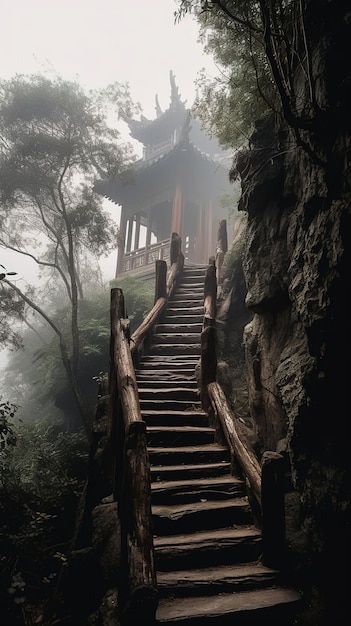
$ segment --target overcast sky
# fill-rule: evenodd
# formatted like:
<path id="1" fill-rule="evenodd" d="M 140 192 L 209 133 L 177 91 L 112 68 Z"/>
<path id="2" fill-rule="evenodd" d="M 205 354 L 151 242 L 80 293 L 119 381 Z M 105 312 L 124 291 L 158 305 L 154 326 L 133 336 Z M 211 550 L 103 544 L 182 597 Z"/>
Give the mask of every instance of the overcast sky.
<path id="1" fill-rule="evenodd" d="M 194 81 L 199 69 L 205 65 L 212 70 L 213 66 L 198 42 L 198 28 L 195 20 L 189 16 L 175 24 L 174 12 L 177 8 L 176 0 L 61 0 L 58 4 L 46 0 L 1 0 L 0 76 L 7 79 L 16 73 L 27 74 L 51 69 L 65 78 L 76 79 L 85 87 L 103 87 L 112 81 L 129 82 L 133 99 L 141 104 L 146 117 L 154 117 L 154 100 L 157 93 L 162 108 L 167 108 L 170 96 L 169 81 L 169 71 L 174 70 L 181 97 L 191 105 L 195 95 Z"/>
<path id="2" fill-rule="evenodd" d="M 191 106 L 195 97 L 195 81 L 199 71 L 205 67 L 208 74 L 213 75 L 216 71 L 214 63 L 204 52 L 198 41 L 198 27 L 196 21 L 188 16 L 175 24 L 174 13 L 178 4 L 173 0 L 62 0 L 56 4 L 47 0 L 1 0 L 0 77 L 6 79 L 18 74 L 24 74 L 53 72 L 67 79 L 75 79 L 86 88 L 106 87 L 111 82 L 129 83 L 132 99 L 140 104 L 144 115 L 152 119 L 155 115 L 155 97 L 157 93 L 162 110 L 166 109 L 170 102 L 169 71 L 173 71 L 181 98 Z M 0 263 L 9 271 L 16 271 L 20 279 L 36 281 L 36 266 L 31 270 L 24 256 L 17 259 L 0 249 Z M 116 259 L 113 255 L 102 261 L 102 269 L 107 280 L 114 276 Z"/>

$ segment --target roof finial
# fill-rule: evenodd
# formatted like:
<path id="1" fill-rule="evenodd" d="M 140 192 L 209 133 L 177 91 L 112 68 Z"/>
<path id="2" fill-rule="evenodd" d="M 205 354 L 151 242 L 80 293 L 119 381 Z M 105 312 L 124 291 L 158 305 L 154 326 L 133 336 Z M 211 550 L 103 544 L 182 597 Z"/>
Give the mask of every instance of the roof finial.
<path id="1" fill-rule="evenodd" d="M 170 74 L 171 94 L 171 106 L 173 107 L 177 106 L 180 102 L 179 90 L 175 82 L 175 77 L 172 71 L 173 70 L 170 70 Z"/>
<path id="2" fill-rule="evenodd" d="M 157 118 L 161 116 L 162 114 L 163 113 L 159 103 L 158 97 L 157 93 L 155 97 L 155 101 L 156 107 L 155 105 L 156 114 Z"/>

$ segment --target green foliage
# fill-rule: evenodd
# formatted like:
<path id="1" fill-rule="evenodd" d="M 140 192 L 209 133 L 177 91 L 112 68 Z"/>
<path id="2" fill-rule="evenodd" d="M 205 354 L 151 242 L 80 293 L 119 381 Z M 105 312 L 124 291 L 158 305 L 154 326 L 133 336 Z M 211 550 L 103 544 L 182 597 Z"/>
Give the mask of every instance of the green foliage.
<path id="1" fill-rule="evenodd" d="M 136 330 L 153 306 L 154 302 L 154 284 L 150 281 L 142 281 L 136 277 L 130 276 L 128 277 L 124 277 L 111 281 L 110 285 L 112 289 L 116 287 L 122 289 L 124 297 L 127 317 L 130 321 L 130 329 L 132 334 Z"/>
<path id="2" fill-rule="evenodd" d="M 42 604 L 52 591 L 60 573 L 61 564 L 67 552 L 73 532 L 77 507 L 86 480 L 88 451 L 84 433 L 63 433 L 51 427 L 44 421 L 28 424 L 20 423 L 15 417 L 9 420 L 16 439 L 15 445 L 0 450 L 1 473 L 0 484 L 0 581 L 0 601 L 2 608 L 2 617 L 6 623 L 24 623 L 25 607 L 32 604 Z"/>
<path id="3" fill-rule="evenodd" d="M 134 159 L 131 146 L 123 144 L 116 126 L 109 123 L 112 115 L 133 107 L 127 87 L 114 84 L 104 90 L 85 92 L 78 83 L 66 81 L 57 76 L 51 79 L 40 75 L 17 76 L 9 80 L 0 80 L 0 218 L 1 224 L 0 245 L 34 261 L 41 270 L 41 277 L 48 279 L 39 290 L 29 290 L 3 276 L 1 284 L 9 302 L 13 293 L 31 309 L 41 316 L 55 333 L 61 360 L 81 419 L 90 437 L 89 416 L 81 389 L 79 311 L 84 295 L 85 279 L 81 269 L 89 265 L 95 275 L 98 258 L 117 248 L 117 229 L 108 212 L 104 210 L 102 197 L 94 192 L 94 184 L 98 177 L 114 178 L 129 170 Z M 67 315 L 51 317 L 49 305 L 54 293 L 64 302 L 68 298 L 70 310 Z M 8 326 L 3 339 L 10 339 Z"/>
<path id="4" fill-rule="evenodd" d="M 269 111 L 293 128 L 296 142 L 310 152 L 300 133 L 301 129 L 310 131 L 321 112 L 316 95 L 316 79 L 305 28 L 307 13 L 306 4 L 297 0 L 249 0 L 179 0 L 175 19 L 180 19 L 188 13 L 194 13 L 200 25 L 200 36 L 206 51 L 212 54 L 219 67 L 219 75 L 211 79 L 202 73 L 198 80 L 199 93 L 193 108 L 206 128 L 216 134 L 222 146 L 239 148 L 243 144 L 248 145 L 255 121 Z"/>
<path id="5" fill-rule="evenodd" d="M 65 422 L 67 429 L 76 428 L 79 423 L 71 391 L 60 356 L 60 352 L 57 337 L 38 321 L 23 333 L 25 349 L 14 353 L 10 357 L 4 379 L 4 383 L 19 407 L 18 414 L 25 422 L 31 421 L 35 418 L 47 418 L 52 424 Z M 109 364 L 110 328 L 110 290 L 95 287 L 95 292 L 91 291 L 90 296 L 80 301 L 79 312 L 80 359 L 79 364 L 79 382 L 88 404 L 89 412 L 93 412 L 97 399 L 99 373 L 108 371 Z M 110 285 L 122 288 L 124 295 L 132 332 L 138 327 L 152 307 L 154 294 L 153 284 L 145 283 L 134 277 L 129 277 L 113 281 Z M 59 320 L 67 341 L 69 341 L 70 309 L 67 305 L 51 315 L 55 321 Z"/>

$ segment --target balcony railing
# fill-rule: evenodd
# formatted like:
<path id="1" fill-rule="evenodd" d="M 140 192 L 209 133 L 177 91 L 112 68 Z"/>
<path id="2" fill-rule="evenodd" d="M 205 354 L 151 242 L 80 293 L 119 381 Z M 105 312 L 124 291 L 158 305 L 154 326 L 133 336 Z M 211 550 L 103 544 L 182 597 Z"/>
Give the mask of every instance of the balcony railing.
<path id="1" fill-rule="evenodd" d="M 170 257 L 170 239 L 164 240 L 139 249 L 124 253 L 122 268 L 122 272 L 126 272 L 137 269 L 141 267 L 153 264 L 158 260 L 163 260 L 168 261 Z"/>

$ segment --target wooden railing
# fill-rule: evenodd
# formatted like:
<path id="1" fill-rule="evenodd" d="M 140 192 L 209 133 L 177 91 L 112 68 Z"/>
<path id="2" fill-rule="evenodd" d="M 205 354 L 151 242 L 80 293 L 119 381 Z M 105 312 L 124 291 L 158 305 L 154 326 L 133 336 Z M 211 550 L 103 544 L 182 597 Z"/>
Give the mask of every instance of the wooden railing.
<path id="1" fill-rule="evenodd" d="M 154 306 L 141 324 L 131 337 L 131 350 L 134 364 L 136 365 L 140 354 L 142 350 L 144 340 L 151 335 L 155 324 L 166 306 L 168 300 L 174 289 L 178 277 L 184 266 L 184 256 L 181 250 L 181 237 L 176 233 L 172 233 L 170 241 L 170 265 L 167 270 L 167 264 L 165 260 L 157 260 L 155 263 L 156 276 L 155 281 L 155 291 Z"/>
<path id="2" fill-rule="evenodd" d="M 119 581 L 118 596 L 121 624 L 153 624 L 158 602 L 158 596 L 155 570 L 152 523 L 150 466 L 147 448 L 146 426 L 141 417 L 139 397 L 133 360 L 141 349 L 144 339 L 150 334 L 157 319 L 173 290 L 179 273 L 183 267 L 184 257 L 181 251 L 181 238 L 174 232 L 171 238 L 171 264 L 168 270 L 165 261 L 159 259 L 156 264 L 155 305 L 138 329 L 130 337 L 129 322 L 126 318 L 123 291 L 117 287 L 111 290 L 110 322 L 111 326 L 109 384 L 109 438 L 111 447 L 113 495 L 118 504 L 118 511 L 120 522 L 121 550 L 121 571 L 127 574 Z"/>
<path id="3" fill-rule="evenodd" d="M 217 294 L 223 281 L 222 268 L 225 253 L 227 249 L 227 234 L 225 220 L 221 220 L 218 232 L 216 257 L 210 259 L 210 263 L 206 273 L 204 293 L 204 308 L 203 329 L 201 335 L 201 371 L 200 394 L 203 409 L 208 412 L 230 449 L 232 473 L 239 466 L 248 484 L 253 500 L 252 505 L 255 516 L 261 526 L 263 547 L 262 562 L 269 567 L 281 567 L 285 545 L 285 512 L 283 482 L 283 457 L 276 453 L 268 451 L 264 453 L 260 464 L 253 450 L 246 443 L 237 426 L 238 420 L 229 406 L 224 392 L 217 380 L 217 359 L 215 318 L 216 314 Z"/>
<path id="4" fill-rule="evenodd" d="M 155 261 L 160 260 L 168 261 L 170 257 L 170 239 L 167 239 L 129 252 L 125 252 L 123 257 L 122 272 L 126 272 L 132 270 L 145 266 L 153 264 Z"/>

